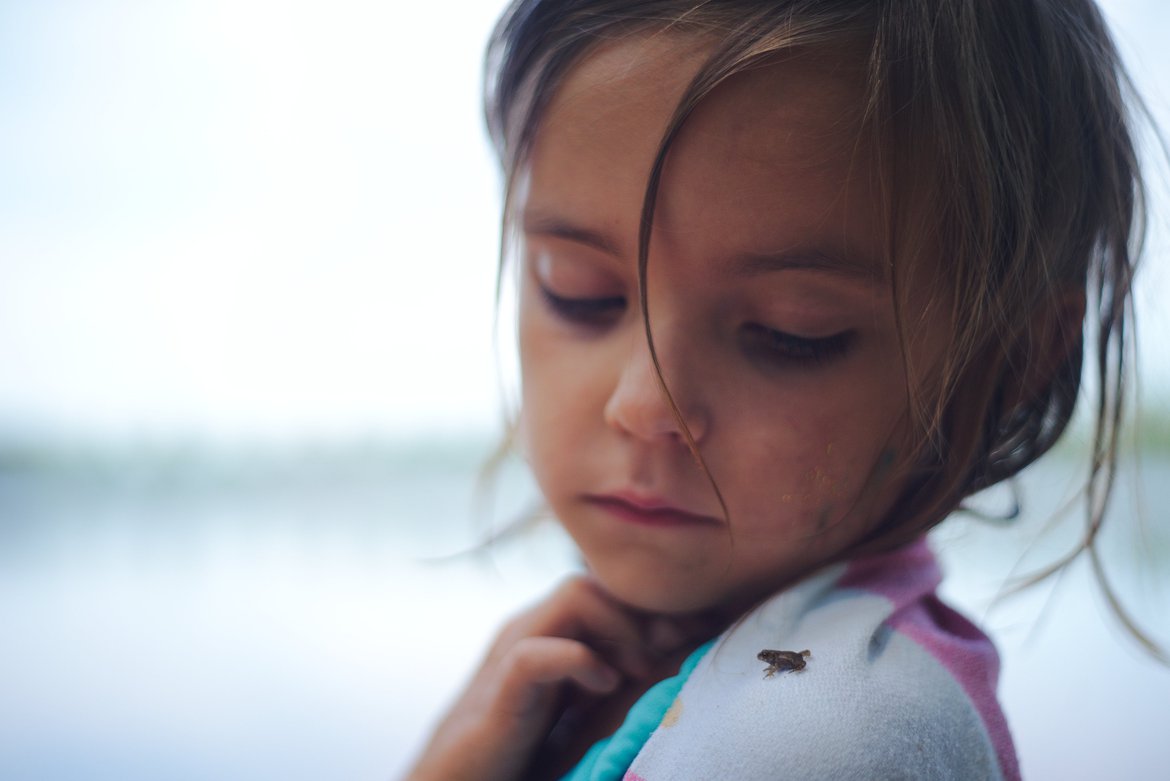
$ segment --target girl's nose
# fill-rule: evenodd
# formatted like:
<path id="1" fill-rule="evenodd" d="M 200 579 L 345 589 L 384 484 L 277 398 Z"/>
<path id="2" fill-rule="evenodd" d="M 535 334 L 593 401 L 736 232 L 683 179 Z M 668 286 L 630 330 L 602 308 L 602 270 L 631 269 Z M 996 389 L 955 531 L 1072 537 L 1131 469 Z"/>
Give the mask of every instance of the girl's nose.
<path id="1" fill-rule="evenodd" d="M 604 409 L 604 416 L 606 424 L 645 441 L 669 441 L 685 443 L 686 439 L 657 376 L 644 337 L 636 336 L 637 347 L 633 348 L 618 378 L 617 383 Z M 709 428 L 709 414 L 696 401 L 696 388 L 683 386 L 681 380 L 670 379 L 686 373 L 670 371 L 656 342 L 672 396 L 696 445 L 704 438 Z"/>

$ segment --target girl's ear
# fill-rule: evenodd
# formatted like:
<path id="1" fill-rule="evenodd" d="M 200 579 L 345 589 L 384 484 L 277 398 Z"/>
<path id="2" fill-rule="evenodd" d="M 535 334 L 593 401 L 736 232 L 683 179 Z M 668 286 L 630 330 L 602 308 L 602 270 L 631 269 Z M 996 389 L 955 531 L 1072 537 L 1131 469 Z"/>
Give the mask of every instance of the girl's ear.
<path id="1" fill-rule="evenodd" d="M 1058 293 L 1032 315 L 1029 326 L 1022 334 L 1009 363 L 1013 381 L 1006 382 L 1003 389 L 1004 410 L 1011 410 L 1029 404 L 1046 391 L 1058 370 L 1083 343 L 1083 322 L 1086 305 L 1084 290 L 1070 289 Z"/>

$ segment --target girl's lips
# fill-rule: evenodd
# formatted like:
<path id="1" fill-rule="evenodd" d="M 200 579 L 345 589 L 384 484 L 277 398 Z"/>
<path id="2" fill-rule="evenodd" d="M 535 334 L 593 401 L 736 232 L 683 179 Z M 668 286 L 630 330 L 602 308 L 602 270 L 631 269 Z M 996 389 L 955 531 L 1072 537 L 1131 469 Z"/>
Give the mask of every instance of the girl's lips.
<path id="1" fill-rule="evenodd" d="M 673 506 L 661 500 L 622 494 L 607 494 L 605 495 L 591 495 L 586 497 L 589 502 L 624 521 L 650 526 L 713 525 L 723 525 L 717 518 L 694 513 Z"/>

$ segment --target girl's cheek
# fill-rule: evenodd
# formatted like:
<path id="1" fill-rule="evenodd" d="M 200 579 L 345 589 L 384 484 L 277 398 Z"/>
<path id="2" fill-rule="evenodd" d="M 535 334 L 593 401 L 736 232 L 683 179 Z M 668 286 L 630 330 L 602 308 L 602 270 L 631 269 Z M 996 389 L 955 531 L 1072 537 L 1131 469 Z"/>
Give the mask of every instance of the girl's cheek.
<path id="1" fill-rule="evenodd" d="M 787 504 L 796 504 L 806 508 L 813 507 L 824 508 L 837 502 L 842 496 L 842 476 L 839 469 L 827 462 L 814 463 L 814 465 L 804 468 L 798 475 L 792 490 L 781 495 L 781 502 Z"/>

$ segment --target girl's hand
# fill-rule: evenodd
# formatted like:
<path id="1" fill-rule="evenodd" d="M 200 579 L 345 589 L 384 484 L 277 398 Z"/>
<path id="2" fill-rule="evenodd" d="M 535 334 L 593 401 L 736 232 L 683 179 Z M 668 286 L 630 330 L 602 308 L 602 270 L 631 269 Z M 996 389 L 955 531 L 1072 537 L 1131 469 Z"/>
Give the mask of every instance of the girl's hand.
<path id="1" fill-rule="evenodd" d="M 565 582 L 547 599 L 508 622 L 500 632 L 481 667 L 440 724 L 409 777 L 409 781 L 513 781 L 524 776 L 545 739 L 571 700 L 578 706 L 615 694 L 626 684 L 649 675 L 656 661 L 685 642 L 684 630 L 668 618 L 652 618 L 617 603 L 587 577 L 576 577 Z"/>

